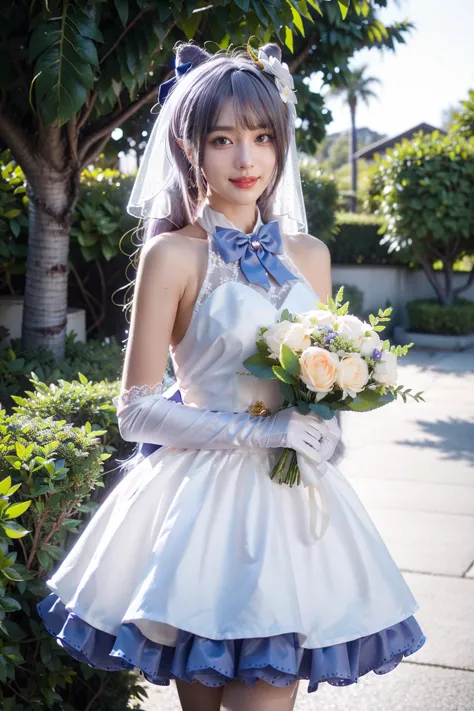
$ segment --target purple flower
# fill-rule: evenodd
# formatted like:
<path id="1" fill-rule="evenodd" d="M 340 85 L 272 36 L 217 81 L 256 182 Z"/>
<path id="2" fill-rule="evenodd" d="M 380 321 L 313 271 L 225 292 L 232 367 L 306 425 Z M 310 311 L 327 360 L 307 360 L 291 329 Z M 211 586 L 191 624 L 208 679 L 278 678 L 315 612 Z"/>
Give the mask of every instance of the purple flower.
<path id="1" fill-rule="evenodd" d="M 381 360 L 382 356 L 382 351 L 379 350 L 379 349 L 375 349 L 373 350 L 372 359 L 376 361 Z"/>

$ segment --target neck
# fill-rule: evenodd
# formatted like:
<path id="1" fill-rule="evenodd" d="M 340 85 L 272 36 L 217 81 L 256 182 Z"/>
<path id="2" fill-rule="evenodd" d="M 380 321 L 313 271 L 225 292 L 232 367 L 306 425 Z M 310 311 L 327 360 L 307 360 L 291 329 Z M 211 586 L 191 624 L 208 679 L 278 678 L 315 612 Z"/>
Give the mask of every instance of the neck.
<path id="1" fill-rule="evenodd" d="M 235 225 L 235 227 L 245 233 L 250 233 L 253 229 L 257 220 L 257 212 L 256 203 L 246 205 L 242 205 L 223 200 L 223 199 L 215 195 L 208 198 L 209 205 L 212 209 L 225 215 L 226 218 Z"/>

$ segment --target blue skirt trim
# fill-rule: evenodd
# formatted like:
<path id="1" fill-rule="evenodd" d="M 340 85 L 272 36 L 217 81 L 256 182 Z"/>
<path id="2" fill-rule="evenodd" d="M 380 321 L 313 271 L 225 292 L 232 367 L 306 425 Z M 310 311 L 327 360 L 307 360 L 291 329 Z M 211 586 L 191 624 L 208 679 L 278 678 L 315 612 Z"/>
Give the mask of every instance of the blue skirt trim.
<path id="1" fill-rule="evenodd" d="M 112 671 L 139 668 L 148 682 L 168 687 L 171 678 L 192 682 L 196 681 L 207 686 L 220 686 L 236 678 L 253 687 L 259 678 L 275 686 L 287 686 L 299 679 L 309 679 L 308 693 L 316 691 L 321 680 L 336 686 L 344 686 L 357 682 L 359 677 L 373 670 L 377 674 L 385 674 L 396 668 L 403 658 L 412 654 L 422 647 L 426 639 L 413 616 L 381 631 L 358 639 L 322 648 L 306 649 L 299 647 L 297 633 L 288 633 L 267 637 L 230 640 L 212 640 L 180 629 L 175 647 L 160 644 L 147 639 L 133 623 L 122 624 L 116 636 L 94 628 L 75 614 L 68 611 L 57 594 L 51 593 L 37 604 L 37 609 L 48 631 L 72 657 L 95 668 Z"/>

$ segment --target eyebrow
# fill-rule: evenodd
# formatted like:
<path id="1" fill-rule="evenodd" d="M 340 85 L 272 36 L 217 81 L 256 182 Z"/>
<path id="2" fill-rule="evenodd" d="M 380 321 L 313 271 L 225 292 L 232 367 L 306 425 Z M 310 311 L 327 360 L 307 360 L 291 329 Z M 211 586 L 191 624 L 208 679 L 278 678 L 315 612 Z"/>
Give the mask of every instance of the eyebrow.
<path id="1" fill-rule="evenodd" d="M 237 130 L 236 126 L 226 125 L 219 125 L 211 128 L 210 133 L 212 133 L 218 131 L 233 131 Z M 264 125 L 260 125 L 253 129 L 251 130 L 262 130 L 267 129 L 270 127 Z"/>

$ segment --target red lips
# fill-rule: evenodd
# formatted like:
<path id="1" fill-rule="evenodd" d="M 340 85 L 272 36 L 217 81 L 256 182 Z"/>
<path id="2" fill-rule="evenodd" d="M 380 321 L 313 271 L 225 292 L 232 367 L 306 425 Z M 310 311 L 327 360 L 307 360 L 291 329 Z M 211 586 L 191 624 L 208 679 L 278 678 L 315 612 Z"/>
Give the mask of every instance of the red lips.
<path id="1" fill-rule="evenodd" d="M 256 183 L 258 179 L 257 177 L 250 176 L 248 177 L 236 179 L 230 179 L 233 184 L 237 187 L 245 189 L 245 188 L 249 188 L 253 187 Z"/>

